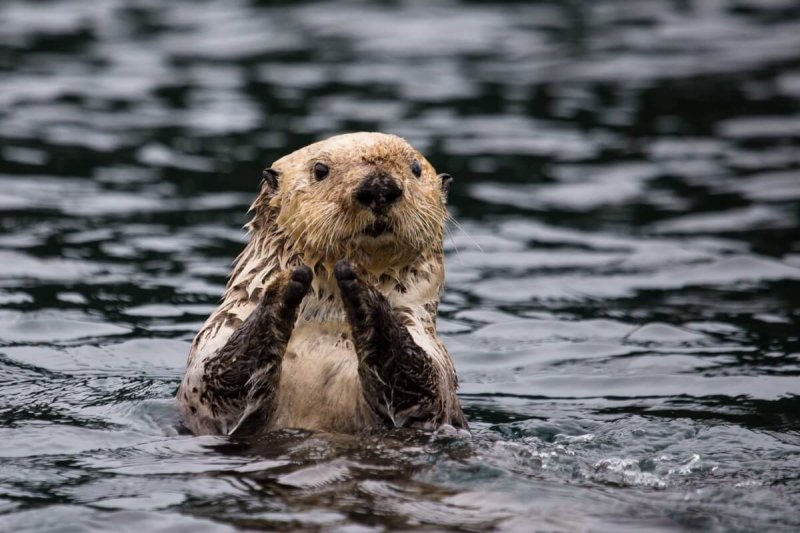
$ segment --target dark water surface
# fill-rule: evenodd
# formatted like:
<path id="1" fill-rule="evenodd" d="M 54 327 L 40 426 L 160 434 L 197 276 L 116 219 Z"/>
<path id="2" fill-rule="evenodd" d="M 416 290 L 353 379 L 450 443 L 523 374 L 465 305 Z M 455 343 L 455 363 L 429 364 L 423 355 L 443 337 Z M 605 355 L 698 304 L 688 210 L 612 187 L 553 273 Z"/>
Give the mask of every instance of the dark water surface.
<path id="1" fill-rule="evenodd" d="M 0 531 L 225 531 L 239 528 L 365 532 L 399 528 L 533 531 L 794 531 L 800 524 L 800 3 L 782 0 L 490 2 L 354 2 L 275 5 L 266 1 L 110 0 L 2 1 L 0 14 Z M 457 176 L 451 208 L 464 229 L 451 228 L 440 328 L 460 371 L 462 400 L 474 430 L 472 439 L 402 432 L 374 440 L 284 431 L 247 446 L 220 438 L 195 438 L 180 430 L 173 401 L 191 338 L 218 300 L 233 258 L 242 247 L 245 212 L 268 161 L 330 133 L 365 129 L 399 133 L 423 150 L 438 169 Z"/>

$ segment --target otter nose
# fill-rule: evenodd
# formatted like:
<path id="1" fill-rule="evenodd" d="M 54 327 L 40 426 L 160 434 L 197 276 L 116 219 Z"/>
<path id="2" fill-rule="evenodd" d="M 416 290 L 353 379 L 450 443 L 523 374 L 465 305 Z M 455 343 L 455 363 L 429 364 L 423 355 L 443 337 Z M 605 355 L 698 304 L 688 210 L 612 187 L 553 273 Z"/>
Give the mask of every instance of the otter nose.
<path id="1" fill-rule="evenodd" d="M 403 191 L 398 184 L 391 176 L 384 174 L 371 174 L 362 180 L 355 194 L 355 198 L 359 204 L 376 212 L 382 211 L 386 209 L 401 198 Z"/>

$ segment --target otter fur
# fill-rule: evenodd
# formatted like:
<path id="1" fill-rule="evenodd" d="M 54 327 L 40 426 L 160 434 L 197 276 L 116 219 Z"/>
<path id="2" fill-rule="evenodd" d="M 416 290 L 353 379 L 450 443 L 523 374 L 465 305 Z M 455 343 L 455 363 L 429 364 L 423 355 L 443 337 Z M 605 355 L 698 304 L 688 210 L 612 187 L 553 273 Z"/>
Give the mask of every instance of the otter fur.
<path id="1" fill-rule="evenodd" d="M 447 216 L 446 199 L 452 177 L 436 173 L 431 164 L 402 138 L 389 134 L 363 132 L 336 136 L 310 145 L 280 159 L 264 172 L 260 192 L 252 205 L 248 244 L 236 261 L 220 306 L 207 320 L 191 345 L 186 372 L 177 396 L 185 425 L 195 433 L 247 435 L 288 427 L 351 433 L 383 427 L 468 427 L 455 392 L 458 384 L 453 362 L 436 333 L 437 308 L 444 281 L 443 232 Z"/>

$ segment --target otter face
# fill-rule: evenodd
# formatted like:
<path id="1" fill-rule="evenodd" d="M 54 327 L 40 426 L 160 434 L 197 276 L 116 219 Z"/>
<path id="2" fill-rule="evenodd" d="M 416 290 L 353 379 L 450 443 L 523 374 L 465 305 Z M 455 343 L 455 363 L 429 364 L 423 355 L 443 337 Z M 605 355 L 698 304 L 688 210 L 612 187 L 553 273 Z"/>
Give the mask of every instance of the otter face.
<path id="1" fill-rule="evenodd" d="M 307 258 L 335 260 L 365 251 L 369 255 L 379 251 L 382 256 L 413 256 L 431 250 L 441 250 L 444 225 L 447 215 L 445 203 L 451 178 L 447 175 L 437 175 L 430 163 L 401 137 L 378 133 L 356 133 L 337 136 L 308 146 L 277 161 L 271 169 L 277 176 L 277 190 L 269 201 L 270 206 L 280 209 L 275 223 L 300 247 Z"/>

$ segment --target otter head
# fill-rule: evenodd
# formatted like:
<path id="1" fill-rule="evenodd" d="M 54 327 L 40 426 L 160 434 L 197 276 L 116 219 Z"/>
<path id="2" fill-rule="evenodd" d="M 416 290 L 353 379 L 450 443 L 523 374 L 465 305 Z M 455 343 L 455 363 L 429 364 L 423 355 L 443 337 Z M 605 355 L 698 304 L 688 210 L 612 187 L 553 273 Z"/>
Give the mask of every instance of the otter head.
<path id="1" fill-rule="evenodd" d="M 445 174 L 437 174 L 431 164 L 402 138 L 382 133 L 355 133 L 336 136 L 308 146 L 278 160 L 265 173 L 261 193 L 254 206 L 256 217 L 251 227 L 257 232 L 262 229 L 283 234 L 290 248 L 301 253 L 303 262 L 312 266 L 318 264 L 331 265 L 344 257 L 374 272 L 403 268 L 422 255 L 441 254 L 443 229 L 447 216 L 446 199 L 452 177 Z M 259 217 L 272 219 L 270 223 L 257 223 Z"/>

